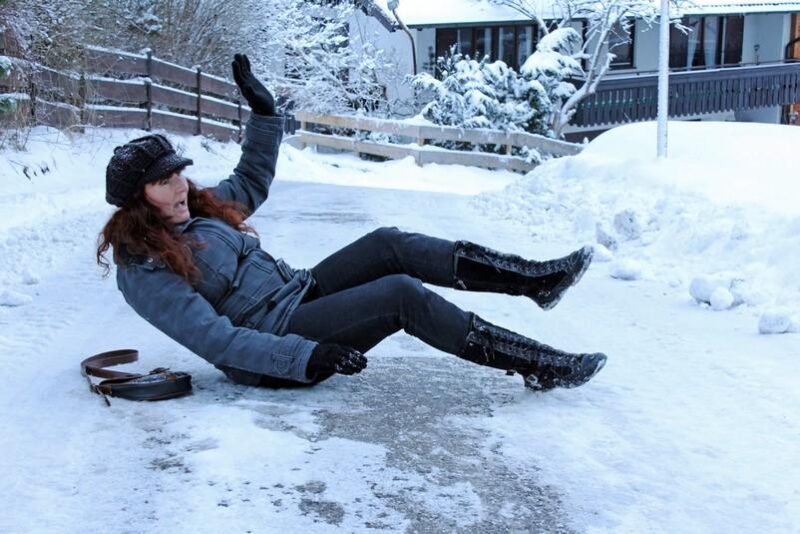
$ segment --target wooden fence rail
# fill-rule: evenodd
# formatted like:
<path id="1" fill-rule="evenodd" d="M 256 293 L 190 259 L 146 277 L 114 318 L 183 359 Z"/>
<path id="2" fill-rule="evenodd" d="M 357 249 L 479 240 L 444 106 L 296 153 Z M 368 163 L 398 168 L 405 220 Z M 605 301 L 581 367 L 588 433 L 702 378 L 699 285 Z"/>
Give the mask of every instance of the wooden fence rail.
<path id="1" fill-rule="evenodd" d="M 65 72 L 17 59 L 10 78 L 0 81 L 0 92 L 27 93 L 30 98 L 19 102 L 20 106 L 26 107 L 34 123 L 62 127 L 89 125 L 149 129 L 162 128 L 173 132 L 210 135 L 222 140 L 241 139 L 242 125 L 249 117 L 250 109 L 241 103 L 236 85 L 224 79 L 204 73 L 199 69 L 190 69 L 161 60 L 149 54 L 140 55 L 87 47 L 83 59 L 84 70 L 80 73 Z"/>
<path id="2" fill-rule="evenodd" d="M 520 157 L 490 153 L 450 150 L 427 145 L 428 141 L 459 141 L 477 145 L 498 145 L 506 147 L 506 153 L 510 155 L 512 147 L 523 147 L 534 148 L 544 156 L 557 157 L 578 154 L 582 149 L 582 145 L 562 141 L 522 132 L 506 132 L 482 129 L 465 129 L 362 117 L 322 115 L 299 111 L 295 116 L 302 126 L 295 137 L 289 140 L 292 145 L 300 148 L 310 144 L 397 159 L 412 156 L 419 165 L 427 163 L 454 164 L 522 171 L 531 170 L 536 165 Z M 335 128 L 384 133 L 408 139 L 408 143 L 386 143 L 355 139 L 334 134 L 314 132 L 320 125 Z"/>
<path id="3" fill-rule="evenodd" d="M 148 54 L 140 55 L 87 47 L 83 57 L 84 71 L 80 73 L 63 72 L 18 59 L 9 79 L 0 80 L 0 92 L 27 93 L 29 98 L 18 101 L 35 123 L 63 127 L 90 125 L 109 127 L 140 128 L 145 130 L 162 129 L 172 132 L 209 135 L 222 140 L 241 139 L 243 123 L 249 118 L 250 109 L 242 105 L 236 85 L 222 78 L 167 62 Z M 286 141 L 300 148 L 310 144 L 391 158 L 413 157 L 418 164 L 432 163 L 453 164 L 524 171 L 532 169 L 536 164 L 511 155 L 514 147 L 533 147 L 546 157 L 572 155 L 581 151 L 582 146 L 521 132 L 510 133 L 483 129 L 469 130 L 363 117 L 323 115 L 301 112 L 295 115 L 302 128 Z M 506 155 L 452 150 L 431 146 L 429 141 L 456 141 L 477 145 L 497 145 L 505 147 Z M 407 139 L 408 143 L 362 140 L 337 131 L 380 132 Z"/>

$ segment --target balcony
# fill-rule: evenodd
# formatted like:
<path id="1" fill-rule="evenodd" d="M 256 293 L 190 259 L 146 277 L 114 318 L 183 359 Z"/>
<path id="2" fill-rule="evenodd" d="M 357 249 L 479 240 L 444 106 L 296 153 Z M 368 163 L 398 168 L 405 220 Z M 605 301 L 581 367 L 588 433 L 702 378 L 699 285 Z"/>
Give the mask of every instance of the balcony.
<path id="1" fill-rule="evenodd" d="M 785 62 L 767 63 L 704 70 L 669 72 L 669 114 L 670 118 L 693 116 L 711 113 L 787 105 L 800 102 L 800 62 L 789 60 Z M 657 115 L 657 93 L 658 73 L 645 73 L 634 75 L 607 77 L 599 83 L 595 94 L 587 98 L 580 104 L 571 124 L 575 126 L 591 126 L 610 125 L 655 119 Z"/>

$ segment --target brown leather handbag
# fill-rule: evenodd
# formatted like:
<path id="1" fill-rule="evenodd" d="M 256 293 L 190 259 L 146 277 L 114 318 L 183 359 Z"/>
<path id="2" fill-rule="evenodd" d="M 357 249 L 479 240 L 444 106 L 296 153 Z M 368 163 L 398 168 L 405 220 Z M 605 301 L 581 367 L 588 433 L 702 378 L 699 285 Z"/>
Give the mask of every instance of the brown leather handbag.
<path id="1" fill-rule="evenodd" d="M 155 368 L 147 374 L 140 374 L 109 370 L 105 367 L 138 361 L 138 351 L 133 349 L 122 349 L 101 353 L 87 358 L 81 362 L 81 372 L 88 380 L 91 391 L 100 395 L 104 398 L 106 404 L 111 406 L 107 396 L 119 397 L 131 400 L 146 400 L 151 401 L 168 399 L 190 394 L 192 390 L 190 374 L 183 372 L 173 372 L 166 368 Z M 95 385 L 88 376 L 100 377 L 105 379 Z"/>

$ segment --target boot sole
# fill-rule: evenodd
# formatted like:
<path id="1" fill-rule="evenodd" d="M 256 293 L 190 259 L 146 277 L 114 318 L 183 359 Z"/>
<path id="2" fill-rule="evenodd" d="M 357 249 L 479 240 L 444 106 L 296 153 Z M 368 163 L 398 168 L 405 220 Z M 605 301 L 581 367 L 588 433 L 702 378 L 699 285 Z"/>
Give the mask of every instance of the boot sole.
<path id="1" fill-rule="evenodd" d="M 539 305 L 542 310 L 552 310 L 561 300 L 569 287 L 576 285 L 582 278 L 587 271 L 593 260 L 594 250 L 592 247 L 586 246 L 581 249 L 581 251 L 584 256 L 584 260 L 581 268 L 572 275 L 572 277 L 567 276 L 565 281 L 564 281 L 555 288 L 552 293 L 556 293 L 556 297 L 552 300 Z"/>

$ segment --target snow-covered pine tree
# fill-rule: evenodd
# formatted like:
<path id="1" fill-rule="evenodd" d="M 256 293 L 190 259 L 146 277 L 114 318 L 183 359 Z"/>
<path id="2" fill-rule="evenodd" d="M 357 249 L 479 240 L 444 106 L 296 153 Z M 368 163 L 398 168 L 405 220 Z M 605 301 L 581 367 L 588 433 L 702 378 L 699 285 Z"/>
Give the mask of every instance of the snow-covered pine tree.
<path id="1" fill-rule="evenodd" d="M 544 89 L 550 102 L 553 112 L 548 119 L 552 120 L 556 111 L 561 110 L 564 104 L 575 92 L 576 88 L 569 80 L 582 75 L 583 71 L 579 57 L 581 53 L 582 41 L 580 36 L 573 28 L 565 27 L 556 29 L 542 38 L 537 45 L 536 51 L 527 59 L 520 69 L 523 79 L 530 82 L 538 82 Z"/>
<path id="2" fill-rule="evenodd" d="M 411 77 L 411 85 L 417 90 L 432 93 L 434 98 L 421 111 L 422 116 L 436 124 L 466 128 L 482 128 L 506 131 L 522 131 L 550 136 L 549 123 L 552 107 L 548 93 L 539 81 L 522 77 L 502 61 L 488 62 L 486 57 L 479 61 L 462 55 L 451 48 L 449 54 L 437 60 L 437 71 L 441 77 L 440 81 L 426 72 Z M 468 143 L 452 142 L 441 142 L 441 146 L 454 149 L 472 149 Z M 482 146 L 481 149 L 501 153 L 505 148 L 501 146 Z M 526 151 L 523 155 L 538 159 L 538 155 Z"/>

